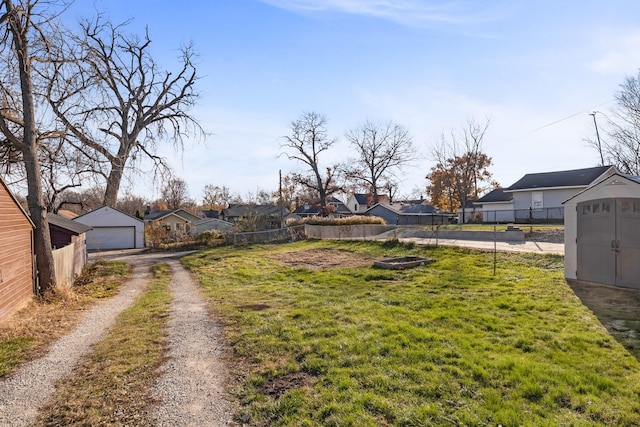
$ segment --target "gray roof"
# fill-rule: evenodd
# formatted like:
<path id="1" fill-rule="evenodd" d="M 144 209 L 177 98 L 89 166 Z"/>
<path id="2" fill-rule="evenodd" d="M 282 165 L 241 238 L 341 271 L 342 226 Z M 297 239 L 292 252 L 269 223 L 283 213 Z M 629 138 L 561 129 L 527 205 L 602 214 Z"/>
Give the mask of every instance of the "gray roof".
<path id="1" fill-rule="evenodd" d="M 508 202 L 513 200 L 513 196 L 512 193 L 506 192 L 504 188 L 497 188 L 486 194 L 479 199 L 473 202 L 476 204 L 502 202 Z"/>
<path id="2" fill-rule="evenodd" d="M 590 168 L 551 172 L 527 174 L 504 191 L 512 191 L 542 188 L 567 187 L 575 187 L 588 186 L 613 166 L 602 166 Z"/>
<path id="3" fill-rule="evenodd" d="M 161 219 L 172 214 L 180 217 L 186 220 L 191 220 L 188 216 L 196 218 L 193 222 L 202 219 L 196 215 L 191 213 L 185 209 L 179 208 L 180 209 L 168 210 L 160 210 L 154 211 L 144 215 L 144 221 L 153 221 Z M 185 214 L 188 215 L 186 218 Z"/>
<path id="4" fill-rule="evenodd" d="M 159 219 L 165 217 L 175 211 L 173 210 L 157 210 L 144 215 L 144 220 L 146 221 L 150 221 Z"/>
<path id="5" fill-rule="evenodd" d="M 223 216 L 228 217 L 243 217 L 249 214 L 253 214 L 259 216 L 279 215 L 280 213 L 278 206 L 270 205 L 252 205 L 236 204 L 232 204 L 227 208 L 223 210 Z"/>
<path id="6" fill-rule="evenodd" d="M 365 194 L 354 194 L 354 196 L 357 202 L 361 205 L 370 205 L 374 204 L 373 199 L 373 195 L 372 193 L 369 193 Z M 388 202 L 389 200 L 388 196 L 383 194 L 378 194 L 378 198 L 380 202 Z"/>
<path id="7" fill-rule="evenodd" d="M 84 224 L 53 213 L 47 213 L 47 219 L 50 224 L 69 231 L 77 235 L 84 233 L 92 229 L 92 227 Z"/>
<path id="8" fill-rule="evenodd" d="M 447 212 L 443 210 L 432 205 L 422 204 L 414 204 L 394 203 L 390 204 L 386 203 L 379 203 L 367 211 L 370 211 L 377 207 L 382 207 L 393 211 L 399 214 L 404 215 L 432 215 L 447 214 Z"/>

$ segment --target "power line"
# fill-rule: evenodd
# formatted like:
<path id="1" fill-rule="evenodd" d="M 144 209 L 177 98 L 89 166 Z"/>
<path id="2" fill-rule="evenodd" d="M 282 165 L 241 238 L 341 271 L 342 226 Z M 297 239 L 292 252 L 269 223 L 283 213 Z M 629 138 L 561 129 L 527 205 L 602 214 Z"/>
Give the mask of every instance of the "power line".
<path id="1" fill-rule="evenodd" d="M 605 102 L 599 104 L 592 107 L 588 110 L 583 110 L 562 118 L 553 122 L 549 123 L 530 131 L 530 133 L 534 133 L 535 132 L 554 125 L 561 122 L 585 113 L 593 111 L 593 109 L 611 102 L 615 100 L 613 99 L 612 99 Z"/>

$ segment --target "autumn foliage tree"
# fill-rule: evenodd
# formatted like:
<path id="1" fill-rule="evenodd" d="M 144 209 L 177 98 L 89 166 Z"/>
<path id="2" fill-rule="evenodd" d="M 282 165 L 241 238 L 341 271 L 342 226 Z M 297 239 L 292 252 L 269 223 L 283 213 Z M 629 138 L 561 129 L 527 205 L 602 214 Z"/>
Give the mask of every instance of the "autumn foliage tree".
<path id="1" fill-rule="evenodd" d="M 482 142 L 490 122 L 488 119 L 483 125 L 471 120 L 458 132 L 452 132 L 448 137 L 443 134 L 437 146 L 432 150 L 437 163 L 426 177 L 430 184 L 426 189 L 433 205 L 454 212 L 461 206 L 464 215 L 464 208 L 468 201 L 478 199 L 481 193 L 490 187 L 495 187 L 496 183 L 491 180 L 492 176 L 488 169 L 492 164 L 491 158 L 486 154 L 482 152 Z"/>

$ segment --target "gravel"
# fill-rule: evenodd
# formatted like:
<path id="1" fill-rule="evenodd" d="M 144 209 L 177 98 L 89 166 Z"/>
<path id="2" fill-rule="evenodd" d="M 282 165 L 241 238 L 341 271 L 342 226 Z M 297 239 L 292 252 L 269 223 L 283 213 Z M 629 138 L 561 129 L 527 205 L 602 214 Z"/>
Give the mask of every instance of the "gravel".
<path id="1" fill-rule="evenodd" d="M 167 262 L 173 271 L 171 290 L 174 298 L 169 323 L 169 336 L 170 348 L 167 361 L 163 366 L 161 374 L 155 390 L 155 395 L 162 403 L 156 407 L 154 416 L 158 426 L 223 426 L 232 425 L 231 403 L 225 398 L 224 383 L 226 379 L 226 370 L 221 360 L 224 350 L 220 336 L 222 332 L 208 313 L 205 301 L 201 296 L 190 275 L 177 260 Z"/>
<path id="2" fill-rule="evenodd" d="M 172 306 L 168 337 L 170 351 L 154 392 L 160 401 L 154 412 L 157 424 L 161 426 L 221 426 L 232 425 L 231 405 L 224 395 L 225 366 L 222 360 L 223 348 L 219 328 L 208 315 L 205 304 L 190 276 L 177 261 L 167 258 L 178 254 L 128 254 L 122 253 L 103 257 L 122 259 L 134 265 L 133 275 L 116 296 L 98 304 L 88 311 L 76 329 L 72 332 L 56 341 L 45 356 L 24 365 L 11 376 L 0 380 L 0 426 L 27 426 L 35 420 L 39 408 L 48 402 L 55 390 L 55 381 L 73 373 L 74 368 L 113 324 L 117 315 L 128 307 L 143 290 L 150 277 L 150 266 L 157 261 L 167 261 L 174 273 L 171 289 L 175 299 Z"/>

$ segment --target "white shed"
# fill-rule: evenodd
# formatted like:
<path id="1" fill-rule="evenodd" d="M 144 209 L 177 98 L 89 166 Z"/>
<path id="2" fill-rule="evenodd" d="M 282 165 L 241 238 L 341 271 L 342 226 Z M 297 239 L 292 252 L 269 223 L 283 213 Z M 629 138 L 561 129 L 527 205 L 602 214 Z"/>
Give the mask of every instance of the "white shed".
<path id="1" fill-rule="evenodd" d="M 88 250 L 101 250 L 122 249 L 145 248 L 144 231 L 144 222 L 140 219 L 134 217 L 124 213 L 112 207 L 105 206 L 80 216 L 74 219 L 92 227 L 92 230 L 88 231 L 86 239 Z"/>
<path id="2" fill-rule="evenodd" d="M 628 176 L 617 173 L 591 186 L 564 202 L 565 208 L 565 278 L 640 289 L 640 178 Z"/>

